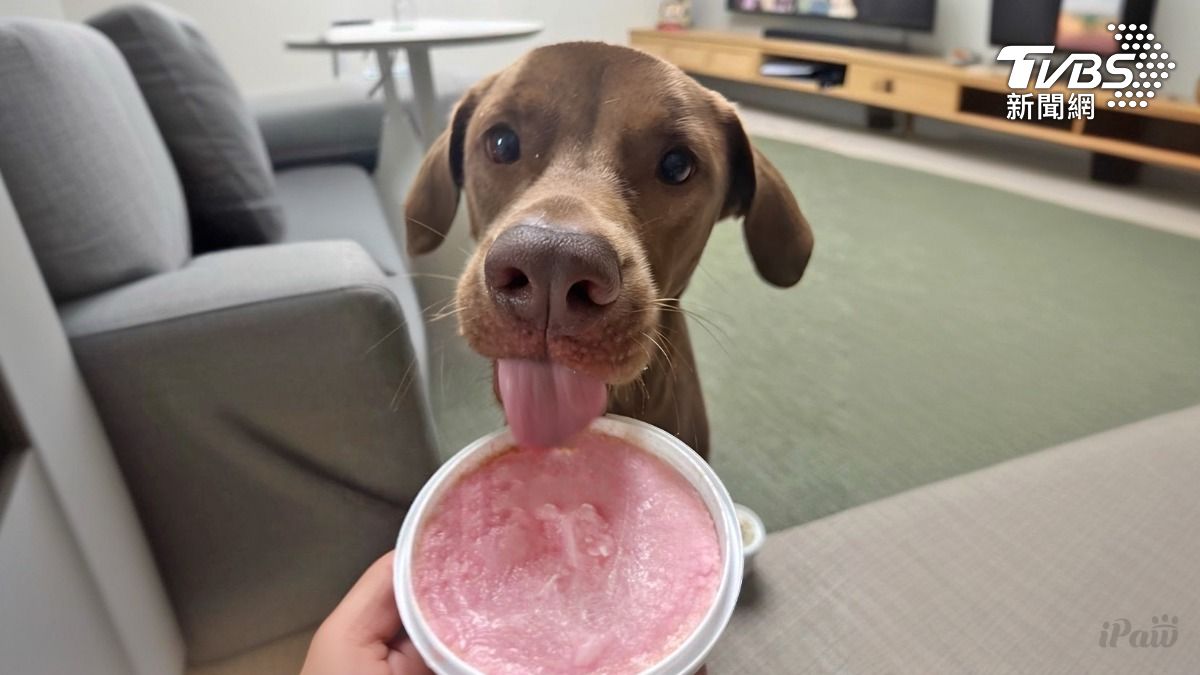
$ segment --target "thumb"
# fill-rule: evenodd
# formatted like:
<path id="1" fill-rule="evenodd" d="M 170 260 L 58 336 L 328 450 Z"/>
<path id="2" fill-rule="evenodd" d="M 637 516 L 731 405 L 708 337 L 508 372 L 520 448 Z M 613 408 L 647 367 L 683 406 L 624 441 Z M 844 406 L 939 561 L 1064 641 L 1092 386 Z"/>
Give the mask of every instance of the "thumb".
<path id="1" fill-rule="evenodd" d="M 370 566 L 328 618 L 326 623 L 337 626 L 337 631 L 358 646 L 364 646 L 380 643 L 389 644 L 402 628 L 393 591 L 393 574 L 392 569 L 393 553 L 389 552 Z"/>

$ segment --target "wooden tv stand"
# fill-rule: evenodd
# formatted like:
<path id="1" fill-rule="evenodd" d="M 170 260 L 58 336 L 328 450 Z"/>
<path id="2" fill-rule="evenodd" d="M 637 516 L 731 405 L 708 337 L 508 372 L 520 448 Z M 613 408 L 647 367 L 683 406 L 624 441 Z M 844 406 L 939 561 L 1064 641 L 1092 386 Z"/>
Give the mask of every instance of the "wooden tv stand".
<path id="1" fill-rule="evenodd" d="M 813 42 L 771 39 L 744 34 L 704 31 L 661 31 L 649 29 L 631 31 L 631 45 L 660 57 L 693 74 L 850 101 L 868 106 L 870 111 L 897 112 L 928 117 L 1093 152 L 1093 178 L 1114 182 L 1133 182 L 1141 163 L 1200 172 L 1200 106 L 1156 97 L 1146 109 L 1107 108 L 1110 93 L 1097 92 L 1094 120 L 1007 120 L 1007 78 L 983 67 L 955 67 L 940 59 Z M 825 87 L 813 81 L 761 76 L 760 68 L 766 58 L 798 59 L 845 67 L 844 84 Z"/>

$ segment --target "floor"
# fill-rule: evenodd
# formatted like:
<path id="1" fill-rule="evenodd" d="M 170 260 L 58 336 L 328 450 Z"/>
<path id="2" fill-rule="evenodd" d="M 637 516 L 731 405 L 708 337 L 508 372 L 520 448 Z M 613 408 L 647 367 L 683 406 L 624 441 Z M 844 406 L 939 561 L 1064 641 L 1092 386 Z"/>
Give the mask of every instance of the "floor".
<path id="1" fill-rule="evenodd" d="M 1200 402 L 1200 313 L 1200 241 L 984 185 L 759 137 L 756 144 L 785 176 L 814 227 L 818 247 L 804 280 L 794 289 L 769 289 L 752 270 L 736 223 L 717 225 L 683 304 L 701 319 L 690 324 L 712 429 L 713 463 L 735 498 L 758 511 L 772 531 L 1153 415 Z"/>
<path id="2" fill-rule="evenodd" d="M 306 629 L 281 638 L 248 652 L 215 663 L 191 667 L 185 675 L 290 675 L 299 673 L 313 635 L 314 629 Z"/>

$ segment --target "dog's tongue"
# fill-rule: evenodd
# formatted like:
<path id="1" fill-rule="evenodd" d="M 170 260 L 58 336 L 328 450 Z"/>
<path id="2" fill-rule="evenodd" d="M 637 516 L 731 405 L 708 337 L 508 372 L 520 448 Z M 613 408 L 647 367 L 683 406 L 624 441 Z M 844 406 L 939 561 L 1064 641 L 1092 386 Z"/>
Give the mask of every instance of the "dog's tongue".
<path id="1" fill-rule="evenodd" d="M 607 398 L 606 385 L 602 380 L 572 370 L 564 366 L 549 362 L 503 359 L 497 362 L 497 379 L 501 398 L 508 422 L 517 441 L 524 446 L 547 448 L 559 446 L 585 428 L 595 418 L 604 413 Z"/>

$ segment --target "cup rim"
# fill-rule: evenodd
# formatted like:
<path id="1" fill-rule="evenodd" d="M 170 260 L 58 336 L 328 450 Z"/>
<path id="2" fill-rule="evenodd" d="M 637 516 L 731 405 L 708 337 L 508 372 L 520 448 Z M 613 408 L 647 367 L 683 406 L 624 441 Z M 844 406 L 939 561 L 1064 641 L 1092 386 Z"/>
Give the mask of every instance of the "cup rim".
<path id="1" fill-rule="evenodd" d="M 744 562 L 740 527 L 733 500 L 713 469 L 681 440 L 657 427 L 635 419 L 609 414 L 593 420 L 585 432 L 598 432 L 618 437 L 661 459 L 686 478 L 701 497 L 712 517 L 723 559 L 721 578 L 709 609 L 689 635 L 671 653 L 639 675 L 675 675 L 694 672 L 699 669 L 729 622 L 740 591 Z M 440 675 L 485 675 L 458 655 L 437 637 L 422 614 L 414 592 L 410 568 L 417 535 L 427 509 L 456 478 L 516 442 L 507 426 L 471 442 L 440 467 L 421 489 L 406 515 L 398 536 L 393 564 L 394 594 L 407 635 L 432 670 Z"/>

